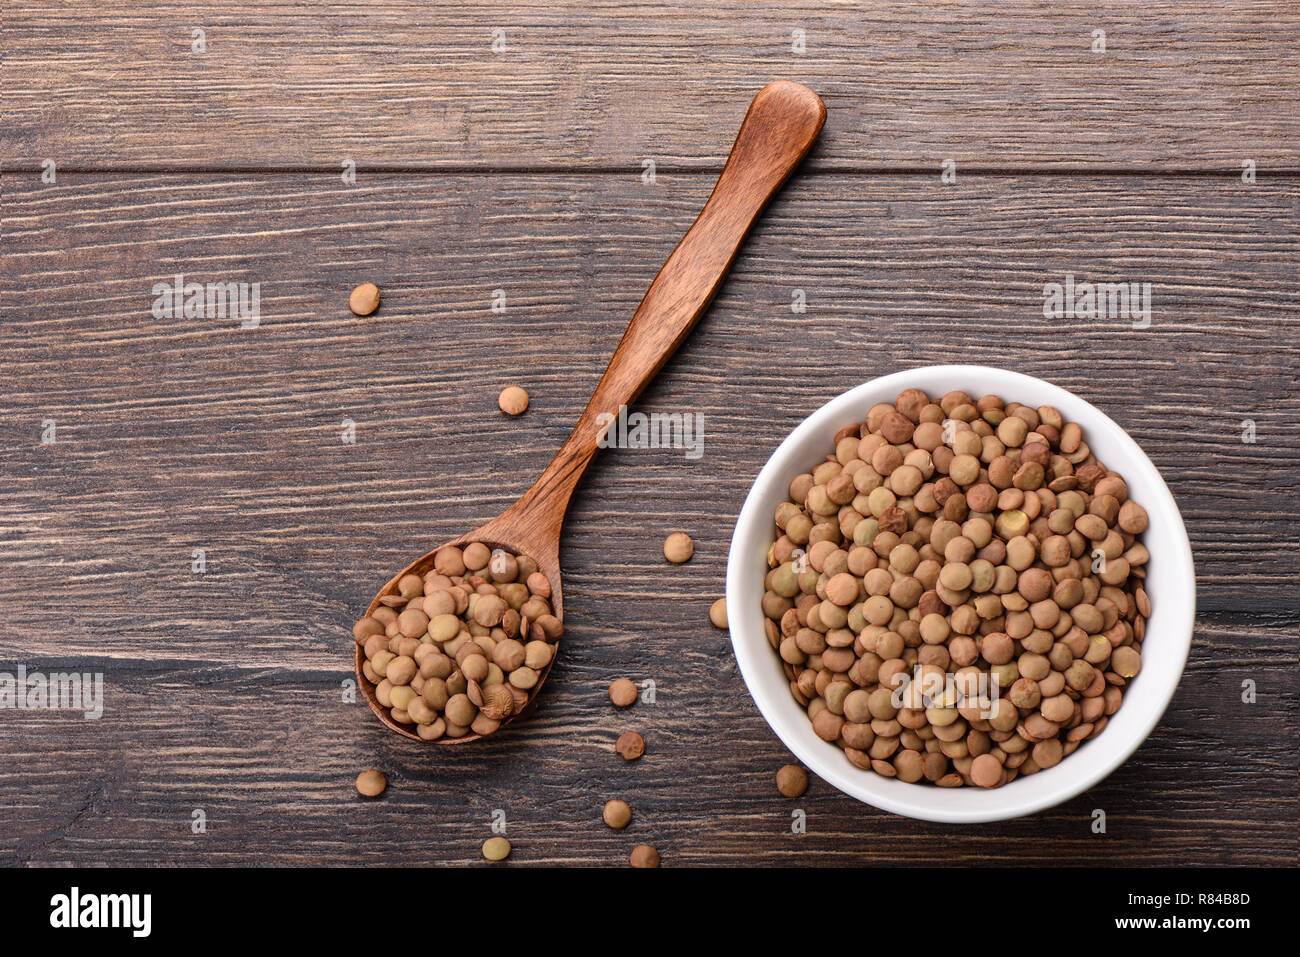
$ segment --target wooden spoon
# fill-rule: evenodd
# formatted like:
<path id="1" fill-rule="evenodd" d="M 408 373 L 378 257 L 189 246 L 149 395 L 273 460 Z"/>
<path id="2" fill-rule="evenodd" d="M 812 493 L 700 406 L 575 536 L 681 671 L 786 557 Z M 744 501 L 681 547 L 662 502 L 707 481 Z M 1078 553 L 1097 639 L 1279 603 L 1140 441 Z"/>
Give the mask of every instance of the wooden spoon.
<path id="1" fill-rule="evenodd" d="M 633 401 L 671 356 L 712 302 L 742 243 L 763 210 L 811 148 L 825 121 L 825 106 L 813 90 L 792 81 L 776 81 L 762 88 L 752 101 L 723 170 L 702 211 L 655 278 L 620 341 L 601 380 L 571 434 L 533 486 L 505 512 L 475 530 L 439 547 L 477 542 L 533 558 L 550 583 L 553 613 L 563 620 L 559 547 L 563 520 L 573 491 L 597 451 L 602 425 Z M 422 741 L 412 727 L 395 722 L 376 698 L 375 687 L 363 674 L 364 649 L 357 644 L 355 662 L 359 686 L 372 709 L 388 728 L 413 740 Z M 395 575 L 370 604 L 366 615 L 372 614 L 405 574 L 426 575 L 433 567 L 436 548 Z M 524 713 L 530 711 L 550 670 L 549 664 L 539 677 Z M 480 738 L 472 732 L 459 738 L 436 738 L 438 744 L 461 744 Z"/>

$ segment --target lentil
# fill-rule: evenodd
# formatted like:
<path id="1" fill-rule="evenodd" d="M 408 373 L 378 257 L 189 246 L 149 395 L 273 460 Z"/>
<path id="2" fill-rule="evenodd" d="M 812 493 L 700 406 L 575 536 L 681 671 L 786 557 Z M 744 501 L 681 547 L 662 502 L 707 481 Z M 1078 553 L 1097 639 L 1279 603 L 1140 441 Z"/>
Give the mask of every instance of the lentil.
<path id="1" fill-rule="evenodd" d="M 375 284 L 367 282 L 356 286 L 349 295 L 349 308 L 355 315 L 364 317 L 372 314 L 378 309 L 380 302 L 380 290 Z"/>
<path id="2" fill-rule="evenodd" d="M 660 864 L 660 854 L 653 846 L 641 844 L 635 847 L 630 854 L 630 863 L 633 868 L 658 868 Z"/>
<path id="3" fill-rule="evenodd" d="M 639 692 L 635 683 L 626 678 L 619 678 L 609 685 L 609 696 L 612 703 L 619 707 L 628 707 L 636 702 Z"/>
<path id="4" fill-rule="evenodd" d="M 530 397 L 526 390 L 518 386 L 510 386 L 501 391 L 498 397 L 498 405 L 502 412 L 512 416 L 518 416 L 523 414 L 529 406 Z"/>
<path id="5" fill-rule="evenodd" d="M 617 830 L 625 829 L 631 820 L 631 810 L 629 805 L 621 800 L 610 800 L 603 807 L 603 820 L 610 827 Z"/>
<path id="6" fill-rule="evenodd" d="M 669 562 L 681 564 L 687 561 L 692 557 L 694 549 L 692 538 L 685 533 L 677 532 L 669 535 L 664 542 L 663 551 L 665 557 Z"/>
<path id="7" fill-rule="evenodd" d="M 387 782 L 386 776 L 379 770 L 371 769 L 362 772 L 358 775 L 355 784 L 358 793 L 366 797 L 376 797 L 383 793 L 386 788 Z"/>
<path id="8" fill-rule="evenodd" d="M 722 629 L 728 628 L 728 622 L 725 598 L 719 598 L 711 605 L 709 613 L 710 620 L 715 627 Z"/>
<path id="9" fill-rule="evenodd" d="M 796 765 L 785 765 L 777 772 L 777 784 L 779 792 L 787 798 L 797 798 L 804 794 L 808 785 L 808 777 L 806 772 L 803 768 Z"/>
<path id="10" fill-rule="evenodd" d="M 627 761 L 638 760 L 645 752 L 645 743 L 643 737 L 638 733 L 629 731 L 622 734 L 616 741 L 615 750 Z"/>

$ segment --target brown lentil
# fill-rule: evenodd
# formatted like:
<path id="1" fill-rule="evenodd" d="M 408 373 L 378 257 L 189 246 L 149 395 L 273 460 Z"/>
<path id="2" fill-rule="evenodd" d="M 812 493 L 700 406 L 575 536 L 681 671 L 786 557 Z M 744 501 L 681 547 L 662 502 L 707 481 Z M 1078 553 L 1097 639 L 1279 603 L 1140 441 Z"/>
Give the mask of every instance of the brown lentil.
<path id="1" fill-rule="evenodd" d="M 630 863 L 633 868 L 658 868 L 660 864 L 660 854 L 653 846 L 641 844 L 635 847 L 630 854 Z"/>
<path id="2" fill-rule="evenodd" d="M 612 703 L 619 707 L 628 707 L 636 702 L 639 692 L 635 683 L 626 678 L 619 678 L 609 685 L 609 696 Z"/>
<path id="3" fill-rule="evenodd" d="M 366 797 L 376 797 L 383 793 L 386 788 L 387 782 L 386 776 L 380 770 L 370 769 L 360 773 L 357 778 L 355 784 L 358 793 Z"/>
<path id="4" fill-rule="evenodd" d="M 685 533 L 677 532 L 669 535 L 664 542 L 663 551 L 665 558 L 671 563 L 684 563 L 692 557 L 694 549 L 692 538 Z"/>
<path id="5" fill-rule="evenodd" d="M 610 800 L 603 807 L 603 820 L 610 827 L 617 830 L 627 827 L 631 820 L 631 808 L 627 803 L 621 800 Z"/>
<path id="6" fill-rule="evenodd" d="M 356 286 L 351 292 L 349 298 L 349 308 L 355 315 L 364 317 L 372 314 L 378 309 L 380 302 L 380 289 L 373 283 L 366 282 Z"/>
<path id="7" fill-rule="evenodd" d="M 645 752 L 645 743 L 643 737 L 639 733 L 629 731 L 620 735 L 616 742 L 615 751 L 627 761 L 638 760 Z"/>
<path id="8" fill-rule="evenodd" d="M 510 386 L 501 391 L 498 397 L 498 405 L 502 412 L 512 416 L 518 416 L 523 414 L 529 406 L 530 398 L 526 390 L 518 386 Z"/>
<path id="9" fill-rule="evenodd" d="M 893 403 L 877 403 L 860 426 L 840 429 L 828 459 L 788 483 L 789 499 L 776 508 L 776 532 L 761 607 L 790 686 L 820 738 L 839 744 L 853 765 L 908 782 L 992 788 L 1059 763 L 1084 740 L 1099 734 L 1141 666 L 1140 648 L 1152 606 L 1144 585 L 1149 554 L 1139 538 L 1151 521 L 1122 478 L 1096 459 L 1079 426 L 1052 409 L 951 392 L 935 402 L 918 390 L 907 390 Z M 780 793 L 798 797 L 808 785 L 805 771 L 790 764 L 777 774 Z M 802 569 L 795 561 L 797 548 L 807 553 Z"/>
<path id="10" fill-rule="evenodd" d="M 709 613 L 710 620 L 715 627 L 722 629 L 728 628 L 728 622 L 725 598 L 719 598 L 711 605 Z"/>
<path id="11" fill-rule="evenodd" d="M 808 777 L 806 772 L 803 768 L 796 765 L 785 765 L 777 772 L 777 784 L 779 792 L 786 798 L 796 798 L 802 796 L 808 788 Z"/>

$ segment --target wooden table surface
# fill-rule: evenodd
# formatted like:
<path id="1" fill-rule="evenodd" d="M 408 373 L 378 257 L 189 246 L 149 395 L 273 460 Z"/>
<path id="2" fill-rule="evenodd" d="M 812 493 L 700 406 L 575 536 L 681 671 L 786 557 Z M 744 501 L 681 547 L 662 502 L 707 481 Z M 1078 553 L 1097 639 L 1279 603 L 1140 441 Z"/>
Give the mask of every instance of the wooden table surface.
<path id="1" fill-rule="evenodd" d="M 1294 864 L 1296 860 L 1300 346 L 1300 7 L 1285 0 L 1024 3 L 482 3 L 34 4 L 6 5 L 0 181 L 0 669 L 103 672 L 104 715 L 0 709 L 0 864 L 431 864 L 475 862 L 496 815 L 515 847 L 511 863 L 621 864 L 635 843 L 655 843 L 667 864 Z M 907 820 L 858 803 L 818 781 L 795 803 L 776 794 L 774 772 L 789 758 L 748 697 L 724 633 L 708 624 L 734 520 L 753 477 L 784 434 L 825 400 L 875 375 L 937 361 L 1016 367 L 1077 392 L 1120 422 L 1154 459 L 1179 501 L 1195 552 L 1199 601 L 1191 660 L 1170 709 L 1147 743 L 1108 780 L 1058 808 L 1018 821 L 958 828 Z M 536 718 L 477 747 L 432 750 L 394 736 L 343 690 L 352 673 L 349 625 L 388 574 L 433 544 L 496 514 L 525 488 L 569 430 L 650 279 L 705 200 L 752 93 L 775 77 L 798 78 L 823 94 L 829 113 L 822 143 L 758 228 L 711 312 L 637 405 L 643 411 L 703 413 L 706 454 L 695 462 L 672 450 L 607 450 L 577 492 L 562 550 L 568 632 Z M 1043 286 L 1067 275 L 1152 283 L 1153 322 L 1043 318 Z M 152 285 L 179 272 L 194 281 L 260 282 L 261 323 L 154 317 Z M 656 682 L 657 701 L 615 714 L 605 688 L 618 675 Z M 381 311 L 359 320 L 346 310 L 347 291 L 364 280 L 383 287 Z M 690 564 L 667 566 L 660 543 L 679 528 L 697 541 Z M 510 382 L 533 394 L 524 418 L 502 417 L 494 398 Z M 381 801 L 361 801 L 351 782 L 372 765 L 391 779 Z M 600 824 L 601 804 L 628 799 L 635 821 L 621 834 Z M 625 765 L 612 743 L 627 728 L 645 734 L 647 756 Z M 806 812 L 807 833 L 792 833 L 792 810 Z"/>

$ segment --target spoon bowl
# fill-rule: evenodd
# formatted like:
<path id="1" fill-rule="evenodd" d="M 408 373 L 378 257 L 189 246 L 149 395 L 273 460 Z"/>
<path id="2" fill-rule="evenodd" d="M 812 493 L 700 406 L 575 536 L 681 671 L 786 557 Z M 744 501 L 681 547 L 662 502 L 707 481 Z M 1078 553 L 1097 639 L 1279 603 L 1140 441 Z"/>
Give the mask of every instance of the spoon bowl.
<path id="1" fill-rule="evenodd" d="M 424 576 L 434 569 L 435 555 L 444 548 L 479 542 L 493 550 L 502 549 L 516 556 L 527 556 L 537 562 L 539 571 L 545 575 L 551 588 L 550 602 L 553 614 L 563 623 L 561 576 L 558 558 L 558 537 L 545 539 L 529 534 L 531 527 L 517 522 L 509 511 L 472 532 L 439 545 L 409 565 L 390 580 L 378 593 L 367 608 L 366 615 L 372 615 L 382 604 L 383 597 L 396 593 L 398 582 L 409 573 Z M 368 704 L 386 727 L 403 736 L 419 742 L 455 745 L 477 740 L 483 736 L 472 731 L 458 738 L 441 737 L 432 742 L 427 742 L 413 731 L 413 726 L 395 721 L 378 699 L 375 685 L 362 672 L 366 654 L 360 643 L 355 646 L 355 667 L 359 685 Z M 537 682 L 530 691 L 527 706 L 501 722 L 502 726 L 515 719 L 529 715 L 535 709 L 539 690 L 545 682 L 558 655 L 559 638 L 552 659 L 539 673 Z"/>
<path id="2" fill-rule="evenodd" d="M 429 573 L 439 548 L 476 542 L 533 559 L 550 584 L 552 614 L 563 623 L 559 546 L 564 516 L 571 496 L 619 409 L 632 402 L 672 355 L 713 301 L 746 236 L 764 209 L 812 147 L 825 121 L 825 106 L 813 90 L 788 80 L 766 85 L 754 96 L 723 170 L 701 212 L 658 273 L 629 324 L 591 398 L 565 443 L 530 489 L 506 511 L 474 531 L 430 551 L 392 578 L 378 593 L 365 614 L 370 615 L 393 593 L 403 575 Z M 358 683 L 372 710 L 391 731 L 423 743 L 463 744 L 483 737 L 472 732 L 457 738 L 440 737 L 429 742 L 393 718 L 377 698 L 376 688 L 364 674 L 365 651 L 359 642 L 354 652 Z M 529 692 L 528 703 L 501 722 L 501 726 L 532 710 L 556 657 L 554 653 Z"/>

